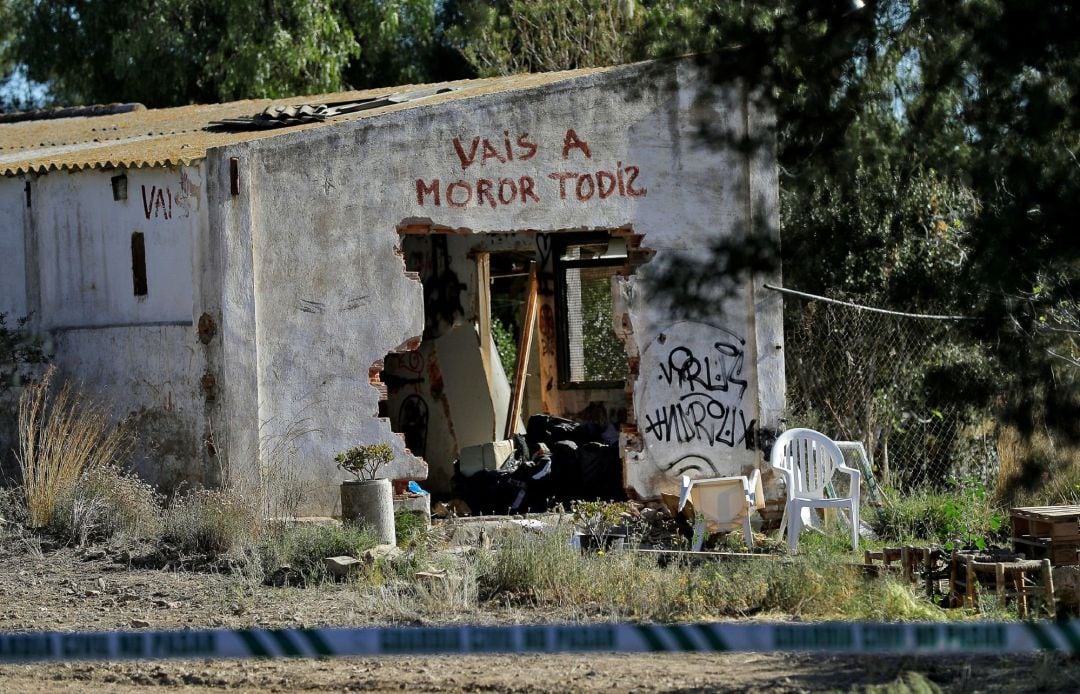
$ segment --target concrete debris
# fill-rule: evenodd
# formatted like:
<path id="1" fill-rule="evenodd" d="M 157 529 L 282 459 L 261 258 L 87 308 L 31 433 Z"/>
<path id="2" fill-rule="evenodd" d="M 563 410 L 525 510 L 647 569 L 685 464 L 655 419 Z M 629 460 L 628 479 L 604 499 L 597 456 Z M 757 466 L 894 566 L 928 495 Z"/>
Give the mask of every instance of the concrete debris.
<path id="1" fill-rule="evenodd" d="M 337 556 L 324 558 L 324 565 L 328 573 L 337 580 L 346 579 L 355 575 L 363 569 L 364 563 L 354 557 L 348 556 Z"/>
<path id="2" fill-rule="evenodd" d="M 293 586 L 302 584 L 303 578 L 299 571 L 288 565 L 281 565 L 266 577 L 265 583 L 271 586 L 278 587 L 282 587 Z"/>
<path id="3" fill-rule="evenodd" d="M 382 544 L 374 547 L 365 551 L 362 556 L 362 560 L 365 565 L 370 566 L 379 561 L 391 561 L 399 557 L 403 552 L 396 545 Z"/>
<path id="4" fill-rule="evenodd" d="M 395 495 L 393 499 L 394 513 L 400 513 L 407 512 L 416 514 L 422 519 L 427 527 L 430 527 L 432 514 L 430 495 L 424 494 L 420 495 L 416 494 L 405 494 L 403 495 Z"/>

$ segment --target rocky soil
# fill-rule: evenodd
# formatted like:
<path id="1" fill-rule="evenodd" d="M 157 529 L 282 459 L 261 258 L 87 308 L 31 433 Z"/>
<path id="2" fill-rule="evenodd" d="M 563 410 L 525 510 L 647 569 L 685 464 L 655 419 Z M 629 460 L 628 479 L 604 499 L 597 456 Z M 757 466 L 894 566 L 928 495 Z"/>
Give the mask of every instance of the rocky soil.
<path id="1" fill-rule="evenodd" d="M 580 691 L 865 691 L 867 686 L 890 685 L 889 691 L 932 691 L 939 686 L 950 692 L 1080 691 L 1080 662 L 1050 655 L 1018 658 L 850 658 L 737 653 L 729 654 L 387 657 L 281 661 L 186 661 L 48 664 L 0 667 L 0 692 L 138 691 L 163 687 L 173 690 L 286 691 L 480 691 L 551 692 Z M 552 614 L 512 608 L 465 611 L 422 619 L 346 584 L 328 584 L 313 588 L 272 588 L 236 573 L 135 567 L 124 550 L 97 548 L 82 551 L 64 548 L 40 553 L 11 542 L 0 548 L 0 631 L 152 629 L 227 627 L 282 627 L 462 622 L 511 623 L 590 618 L 580 614 Z"/>

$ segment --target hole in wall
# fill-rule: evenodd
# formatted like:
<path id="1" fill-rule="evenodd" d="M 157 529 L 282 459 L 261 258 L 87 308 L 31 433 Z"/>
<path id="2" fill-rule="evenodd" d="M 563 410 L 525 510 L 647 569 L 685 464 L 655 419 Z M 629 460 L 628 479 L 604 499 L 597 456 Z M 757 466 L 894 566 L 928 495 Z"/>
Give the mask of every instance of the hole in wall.
<path id="1" fill-rule="evenodd" d="M 141 232 L 134 232 L 131 236 L 131 249 L 132 265 L 133 289 L 135 297 L 143 297 L 148 295 L 148 288 L 144 234 Z"/>
<path id="2" fill-rule="evenodd" d="M 653 255 L 630 230 L 482 233 L 473 235 L 420 223 L 399 229 L 406 274 L 421 281 L 424 312 L 423 339 L 386 355 L 375 372 L 382 395 L 380 410 L 413 453 L 426 459 L 430 474 L 424 486 L 437 495 L 450 495 L 454 489 L 454 464 L 466 449 L 509 439 L 515 434 L 524 434 L 530 416 L 544 413 L 580 422 L 598 439 L 617 447 L 621 428 L 633 425 L 630 402 L 637 361 L 613 329 L 612 277 L 630 275 Z M 563 351 L 586 359 L 586 375 L 604 376 L 571 384 L 560 378 L 560 344 L 568 345 Z M 567 294 L 575 294 L 577 302 L 567 302 Z M 595 286 L 582 286 L 582 276 Z M 557 253 L 572 259 L 563 264 Z M 574 332 L 564 329 L 573 320 Z"/>

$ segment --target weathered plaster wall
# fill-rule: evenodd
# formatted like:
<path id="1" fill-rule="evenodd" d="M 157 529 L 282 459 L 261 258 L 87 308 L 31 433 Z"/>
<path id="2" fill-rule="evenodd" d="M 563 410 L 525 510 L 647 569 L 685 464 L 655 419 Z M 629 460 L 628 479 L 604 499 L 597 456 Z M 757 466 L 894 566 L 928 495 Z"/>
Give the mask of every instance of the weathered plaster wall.
<path id="1" fill-rule="evenodd" d="M 33 185 L 34 203 L 32 207 L 40 272 L 40 326 L 44 329 L 68 329 L 76 327 L 173 323 L 192 320 L 192 241 L 199 216 L 201 182 L 196 170 L 184 169 L 180 172 L 163 170 L 129 173 L 127 200 L 114 201 L 109 172 L 55 173 L 40 177 Z M 148 291 L 145 296 L 135 296 L 132 275 L 132 233 L 143 233 Z"/>
<path id="2" fill-rule="evenodd" d="M 0 178 L 0 313 L 6 314 L 9 327 L 28 313 L 26 290 L 26 261 L 24 228 L 26 211 L 25 192 L 26 179 L 20 177 Z"/>
<path id="3" fill-rule="evenodd" d="M 758 186 L 776 196 L 773 162 L 708 147 L 697 138 L 701 118 L 743 133 L 760 117 L 744 108 L 744 93 L 734 89 L 701 100 L 697 73 L 689 63 L 627 67 L 540 88 L 465 99 L 276 137 L 212 153 L 211 188 L 224 194 L 211 220 L 220 220 L 225 260 L 223 326 L 228 335 L 255 335 L 254 347 L 235 337 L 225 345 L 225 362 L 235 365 L 231 422 L 273 435 L 298 421 L 312 421 L 318 430 L 298 439 L 294 463 L 307 475 L 308 509 L 332 509 L 341 473 L 333 467 L 334 454 L 355 443 L 389 441 L 400 453 L 391 477 L 424 477 L 424 463 L 403 453 L 403 444 L 377 416 L 378 391 L 369 384 L 368 368 L 390 350 L 422 335 L 422 287 L 404 274 L 397 227 L 417 220 L 476 233 L 630 228 L 657 252 L 656 261 L 675 251 L 700 252 L 714 236 L 748 233 Z M 760 357 L 780 344 L 758 345 L 751 286 L 742 299 L 715 307 L 709 327 L 739 336 L 746 417 L 773 416 L 774 393 L 764 409 L 756 372 L 760 362 L 775 370 L 781 363 Z M 670 452 L 652 444 L 628 456 L 627 483 L 648 497 L 673 484 Z M 671 376 L 653 346 L 673 323 L 660 313 L 638 310 L 631 337 L 642 355 L 639 384 Z M 760 458 L 737 433 L 730 446 L 718 441 L 705 452 L 719 471 Z M 700 360 L 711 350 L 712 333 L 680 333 Z M 241 193 L 229 196 L 229 158 L 236 157 Z M 639 433 L 648 426 L 638 407 Z"/>
<path id="4" fill-rule="evenodd" d="M 202 453 L 205 412 L 201 377 L 205 370 L 193 318 L 194 242 L 205 231 L 207 222 L 201 170 L 187 167 L 175 170 L 162 169 L 126 171 L 127 199 L 115 200 L 111 178 L 122 172 L 57 172 L 30 178 L 31 206 L 24 209 L 18 234 L 5 229 L 4 244 L 22 242 L 27 250 L 23 286 L 27 312 L 32 314 L 31 328 L 46 335 L 53 357 L 63 376 L 81 383 L 87 390 L 110 401 L 117 416 L 133 416 L 140 436 L 133 463 L 142 476 L 168 490 L 182 483 L 214 484 L 219 474 Z M 147 293 L 136 297 L 133 280 L 132 233 L 144 234 Z M 5 179 L 0 198 L 8 200 L 7 190 L 20 183 L 17 179 Z"/>
<path id="5" fill-rule="evenodd" d="M 23 232 L 26 211 L 24 188 L 26 183 L 24 178 L 0 178 L 0 313 L 6 314 L 6 325 L 10 329 L 16 326 L 19 319 L 27 315 L 25 236 Z M 0 387 L 0 482 L 17 476 L 17 465 L 14 455 L 14 449 L 17 445 L 16 413 L 19 392 L 13 389 L 6 392 Z"/>

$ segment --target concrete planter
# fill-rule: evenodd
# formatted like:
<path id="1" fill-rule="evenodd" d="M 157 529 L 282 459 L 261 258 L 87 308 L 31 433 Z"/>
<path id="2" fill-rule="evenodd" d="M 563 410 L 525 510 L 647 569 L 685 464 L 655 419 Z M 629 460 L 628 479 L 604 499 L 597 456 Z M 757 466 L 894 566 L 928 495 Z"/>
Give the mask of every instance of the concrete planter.
<path id="1" fill-rule="evenodd" d="M 387 479 L 375 479 L 377 480 L 349 481 L 341 483 L 341 504 L 343 521 L 369 526 L 382 544 L 396 545 L 393 496 L 391 482 Z"/>

